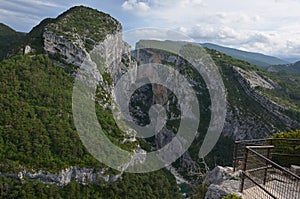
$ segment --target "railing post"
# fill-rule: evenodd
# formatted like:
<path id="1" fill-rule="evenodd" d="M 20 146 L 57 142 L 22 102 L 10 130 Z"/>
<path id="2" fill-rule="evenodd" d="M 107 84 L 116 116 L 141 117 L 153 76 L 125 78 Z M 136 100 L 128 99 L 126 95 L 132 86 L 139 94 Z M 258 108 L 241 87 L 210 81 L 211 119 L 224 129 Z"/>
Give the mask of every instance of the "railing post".
<path id="1" fill-rule="evenodd" d="M 273 138 L 270 138 L 270 144 L 268 145 L 273 145 Z"/>
<path id="2" fill-rule="evenodd" d="M 234 144 L 234 150 L 233 165 L 233 172 L 237 171 L 236 170 L 236 166 L 237 162 L 236 163 L 237 159 L 237 150 L 238 144 L 236 141 Z"/>
<path id="3" fill-rule="evenodd" d="M 272 156 L 273 151 L 270 151 L 270 153 L 268 157 L 271 161 L 273 154 Z M 273 138 L 270 138 L 270 145 L 273 146 L 274 146 L 273 143 Z M 276 144 L 276 141 L 275 142 Z"/>
<path id="4" fill-rule="evenodd" d="M 264 173 L 263 185 L 267 184 L 266 183 L 267 175 L 268 164 L 268 161 L 266 161 L 266 167 Z M 267 159 L 270 160 L 270 155 L 271 153 L 270 152 L 271 148 L 268 148 L 267 151 Z"/>
<path id="5" fill-rule="evenodd" d="M 240 191 L 242 194 L 244 187 L 244 183 L 245 177 L 244 173 L 246 172 L 247 161 L 248 157 L 248 153 L 249 151 L 247 147 L 245 149 L 244 163 L 242 175 L 242 179 Z"/>

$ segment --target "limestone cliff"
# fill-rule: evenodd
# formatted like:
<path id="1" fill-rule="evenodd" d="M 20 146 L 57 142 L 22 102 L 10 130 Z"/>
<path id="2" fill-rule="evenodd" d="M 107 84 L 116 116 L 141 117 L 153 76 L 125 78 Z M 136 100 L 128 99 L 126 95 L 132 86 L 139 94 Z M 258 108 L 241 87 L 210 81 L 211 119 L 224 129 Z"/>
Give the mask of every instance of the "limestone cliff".
<path id="1" fill-rule="evenodd" d="M 259 76 L 258 74 L 252 71 L 246 71 L 240 68 L 234 67 L 233 68 L 234 74 L 236 75 L 239 82 L 243 88 L 245 92 L 259 103 L 259 104 L 281 120 L 282 121 L 289 127 L 294 129 L 300 127 L 300 125 L 299 121 L 297 121 L 293 120 L 286 115 L 281 112 L 286 109 L 286 108 L 276 103 L 264 95 L 256 89 L 258 87 L 270 89 L 274 89 L 274 88 L 279 86 L 278 84 L 269 79 L 268 78 Z"/>
<path id="2" fill-rule="evenodd" d="M 55 54 L 61 56 L 62 59 L 68 63 L 73 65 L 80 66 L 84 60 L 87 56 L 87 52 L 81 47 L 79 45 L 79 47 L 73 42 L 52 32 L 47 30 L 43 33 L 44 43 L 44 48 L 47 53 Z"/>
<path id="3" fill-rule="evenodd" d="M 22 181 L 25 178 L 36 180 L 38 180 L 44 183 L 49 184 L 55 184 L 59 186 L 64 186 L 68 185 L 71 181 L 75 181 L 78 183 L 85 185 L 91 183 L 95 184 L 99 184 L 101 179 L 102 180 L 106 182 L 113 182 L 117 180 L 122 174 L 118 174 L 114 175 L 112 174 L 107 174 L 105 173 L 109 170 L 106 168 L 96 170 L 92 168 L 82 168 L 74 166 L 74 168 L 72 165 L 72 167 L 64 169 L 59 173 L 52 173 L 48 171 L 41 170 L 37 171 L 22 170 L 17 174 L 5 173 L 1 173 L 0 171 L 0 176 L 6 176 L 4 177 L 14 178 Z"/>
<path id="4" fill-rule="evenodd" d="M 204 184 L 209 185 L 208 190 L 205 196 L 205 199 L 220 199 L 228 195 L 229 194 L 234 194 L 241 197 L 241 193 L 239 193 L 240 179 L 240 172 L 232 172 L 232 168 L 228 167 L 224 167 L 218 166 L 209 172 L 203 183 Z"/>
<path id="5" fill-rule="evenodd" d="M 238 93 L 245 93 L 245 96 L 238 96 L 242 99 L 237 99 L 237 101 L 232 101 L 229 97 L 228 104 L 228 112 L 227 112 L 225 125 L 223 131 L 223 135 L 231 137 L 238 140 L 242 139 L 263 138 L 277 131 L 278 129 L 274 124 L 281 120 L 287 127 L 297 126 L 297 122 L 292 120 L 280 112 L 283 108 L 256 90 L 257 87 L 263 87 L 271 89 L 280 85 L 265 77 L 262 77 L 253 71 L 249 71 L 233 66 L 228 63 L 221 67 L 228 68 L 229 71 L 233 71 L 234 76 L 228 72 L 228 74 L 222 73 L 224 80 L 230 78 L 239 83 L 241 87 L 234 90 L 234 88 L 228 87 L 225 89 L 230 90 L 238 95 Z M 138 62 L 145 63 L 149 63 L 153 62 L 158 63 L 163 63 L 168 65 L 172 65 L 179 70 L 183 70 L 185 64 L 181 58 L 165 52 L 160 52 L 156 50 L 145 49 L 137 51 Z M 249 100 L 253 103 L 259 108 L 252 112 L 247 111 L 247 104 L 237 102 L 239 101 L 243 101 L 246 96 L 250 96 L 253 100 Z M 157 96 L 167 96 L 171 93 L 164 89 L 155 88 L 154 90 Z M 206 88 L 205 84 L 191 81 L 192 84 L 199 87 Z M 197 91 L 200 96 L 203 91 Z M 167 100 L 167 97 L 163 98 Z M 206 112 L 201 114 L 207 114 Z"/>
<path id="6" fill-rule="evenodd" d="M 270 89 L 274 89 L 280 87 L 278 83 L 267 77 L 260 74 L 254 68 L 242 66 L 236 66 L 229 62 L 222 61 L 218 66 L 224 82 L 226 86 L 227 100 L 227 111 L 224 128 L 223 127 L 222 136 L 227 137 L 233 140 L 253 139 L 258 138 L 264 138 L 282 129 L 294 128 L 299 127 L 298 122 L 291 119 L 281 111 L 285 107 L 278 105 L 258 90 L 259 88 Z M 188 68 L 192 66 L 180 57 L 168 52 L 156 49 L 147 48 L 143 48 L 136 51 L 136 58 L 139 63 L 154 63 L 167 65 L 174 68 L 187 77 L 195 90 L 200 101 L 201 119 L 205 121 L 210 118 L 210 102 L 205 100 L 210 96 L 207 94 L 205 82 L 195 78 L 196 73 L 192 72 Z M 208 123 L 200 125 L 197 137 L 191 150 L 187 152 L 175 163 L 177 171 L 189 178 L 194 174 L 202 177 L 201 168 L 203 163 L 199 163 L 198 157 L 195 153 L 195 145 L 199 146 L 202 141 L 203 133 L 205 130 L 202 125 L 208 125 Z M 159 149 L 171 141 L 174 137 L 177 129 L 163 128 L 163 130 L 155 136 L 154 145 L 155 149 Z M 152 87 L 153 96 L 158 98 L 157 102 L 163 102 L 170 99 L 171 93 L 168 89 L 159 87 Z M 170 120 L 175 123 L 180 119 L 180 115 L 175 114 Z M 137 48 L 143 45 L 144 40 L 137 44 Z M 137 75 L 141 75 L 142 71 L 137 71 Z M 140 113 L 136 115 L 140 116 L 147 113 Z M 171 111 L 166 105 L 165 107 L 167 111 Z M 222 145 L 222 138 L 218 145 Z M 229 147 L 224 150 L 231 150 Z M 146 72 L 151 74 L 151 70 Z M 222 159 L 226 157 L 218 157 Z"/>
<path id="7" fill-rule="evenodd" d="M 122 40 L 122 29 L 121 25 L 118 21 L 106 14 L 90 8 L 79 6 L 70 9 L 55 19 L 47 20 L 47 23 L 43 22 L 31 32 L 37 32 L 41 40 L 38 44 L 44 48 L 43 52 L 57 65 L 63 67 L 70 66 L 76 69 L 84 65 L 83 63 L 89 61 L 95 63 L 94 67 L 87 68 L 87 79 L 80 75 L 76 77 L 80 79 L 87 84 L 93 83 L 98 86 L 98 93 L 95 93 L 99 98 L 98 104 L 105 110 L 111 108 L 111 94 L 115 83 L 125 71 L 136 63 L 131 59 L 130 50 L 130 46 Z M 38 179 L 43 182 L 48 183 L 54 183 L 60 186 L 67 185 L 72 179 L 82 184 L 91 183 L 97 183 L 97 179 L 102 179 L 108 182 L 114 181 L 121 177 L 123 173 L 115 175 L 110 175 L 106 174 L 108 169 L 104 168 L 96 171 L 92 168 L 81 168 L 74 165 L 67 165 L 70 167 L 63 170 L 59 173 L 53 173 L 43 170 L 36 171 L 20 170 L 19 174 L 0 173 L 1 175 L 18 179 L 28 178 L 31 179 Z M 133 133 L 131 132 L 124 132 L 124 137 L 122 140 L 116 139 L 121 145 L 126 143 L 128 147 L 133 143 L 131 148 L 135 148 L 137 144 Z M 75 73 L 70 73 L 71 77 L 75 77 Z M 95 95 L 90 97 L 95 100 Z"/>

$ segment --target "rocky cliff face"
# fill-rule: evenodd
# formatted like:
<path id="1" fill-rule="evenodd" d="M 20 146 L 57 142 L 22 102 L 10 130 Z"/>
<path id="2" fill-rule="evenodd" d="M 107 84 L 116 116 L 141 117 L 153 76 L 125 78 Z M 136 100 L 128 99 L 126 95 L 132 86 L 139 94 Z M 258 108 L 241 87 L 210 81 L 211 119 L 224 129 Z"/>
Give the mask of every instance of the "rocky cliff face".
<path id="1" fill-rule="evenodd" d="M 98 64 L 103 64 L 102 69 L 106 72 L 112 75 L 115 80 L 123 74 L 122 70 L 126 69 L 131 63 L 131 58 L 128 53 L 130 52 L 130 46 L 123 41 L 121 32 L 117 32 L 114 34 L 108 34 L 103 41 L 98 41 L 100 42 L 93 41 L 93 55 L 95 58 L 102 59 L 103 62 Z M 87 57 L 89 53 L 84 45 L 84 41 L 78 36 L 77 37 L 75 33 L 74 37 L 78 39 L 72 40 L 68 39 L 48 30 L 43 33 L 44 43 L 44 49 L 47 53 L 56 55 L 63 59 L 67 63 L 77 66 L 81 66 L 84 61 Z M 122 63 L 122 58 L 127 61 Z"/>
<path id="2" fill-rule="evenodd" d="M 139 64 L 147 64 L 151 63 L 169 65 L 173 67 L 179 71 L 183 71 L 187 72 L 185 66 L 187 64 L 183 59 L 178 56 L 171 54 L 155 49 L 142 48 L 141 43 L 137 43 L 136 59 Z M 153 97 L 150 103 L 155 104 L 161 104 L 169 114 L 169 118 L 168 119 L 170 123 L 180 123 L 180 114 L 175 110 L 180 107 L 173 107 L 169 105 L 176 101 L 173 95 L 172 91 L 161 85 L 152 85 L 152 89 Z M 203 175 L 198 163 L 192 158 L 190 152 L 186 151 L 179 159 L 175 164 L 176 166 L 172 167 L 174 172 L 176 169 L 176 174 L 178 178 L 181 178 L 180 175 L 184 176 L 190 183 L 194 183 L 197 179 L 202 177 Z M 176 125 L 172 125 L 163 127 L 161 131 L 154 136 L 154 140 L 152 144 L 156 150 L 160 149 L 170 143 L 176 135 L 177 132 Z M 194 79 L 190 79 L 190 83 L 196 88 L 195 93 L 200 96 L 204 86 L 202 82 L 198 82 Z M 174 85 L 178 88 L 182 88 L 181 82 L 176 82 L 172 81 L 177 74 L 175 72 L 174 75 L 170 69 L 169 76 L 165 79 L 172 83 L 168 85 Z M 186 103 L 184 107 L 188 110 L 181 110 L 186 113 L 187 111 L 189 119 L 193 120 L 197 119 L 188 101 Z M 153 70 L 137 70 L 137 76 L 143 76 L 143 73 L 147 73 L 147 75 L 152 76 Z M 147 97 L 141 96 L 136 100 L 140 100 Z M 136 115 L 141 115 L 146 114 L 142 112 Z M 154 78 L 152 82 L 157 82 Z"/>
<path id="3" fill-rule="evenodd" d="M 115 182 L 122 174 L 115 175 L 111 174 L 104 174 L 106 173 L 108 169 L 100 169 L 97 171 L 94 169 L 75 167 L 71 167 L 63 170 L 59 173 L 58 174 L 54 173 L 51 173 L 47 171 L 40 170 L 36 172 L 35 171 L 31 171 L 25 170 L 21 171 L 17 174 L 1 173 L 0 171 L 0 176 L 3 176 L 17 179 L 22 181 L 25 178 L 37 180 L 47 184 L 55 184 L 59 186 L 64 186 L 68 185 L 71 181 L 75 181 L 78 183 L 85 185 L 89 183 L 95 184 L 99 184 L 102 179 L 106 182 Z"/>
<path id="4" fill-rule="evenodd" d="M 240 180 L 240 173 L 239 171 L 234 173 L 232 172 L 232 168 L 228 167 L 224 167 L 218 166 L 216 167 L 210 171 L 207 176 L 203 182 L 203 184 L 209 185 L 208 190 L 205 196 L 205 199 L 221 199 L 221 198 L 226 196 L 231 193 L 241 197 L 241 193 L 239 193 Z"/>
<path id="5" fill-rule="evenodd" d="M 46 52 L 52 54 L 60 56 L 64 61 L 70 64 L 72 64 L 76 66 L 80 66 L 83 62 L 86 57 L 87 57 L 87 53 L 85 49 L 83 49 L 80 45 L 81 41 L 78 46 L 73 42 L 52 32 L 47 30 L 43 33 L 44 43 L 44 48 Z"/>
<path id="6" fill-rule="evenodd" d="M 288 128 L 297 126 L 297 122 L 292 120 L 282 113 L 283 107 L 275 103 L 263 94 L 259 92 L 257 88 L 274 89 L 280 86 L 271 79 L 261 75 L 252 69 L 247 70 L 242 67 L 236 67 L 229 63 L 222 63 L 219 66 L 224 82 L 228 85 L 226 88 L 228 96 L 227 105 L 227 111 L 225 123 L 222 133 L 223 136 L 238 140 L 264 138 L 276 132 L 281 128 Z M 187 65 L 181 58 L 170 53 L 153 49 L 142 49 L 137 51 L 136 58 L 139 63 L 154 63 L 168 65 L 180 71 L 184 71 Z M 195 154 L 191 151 L 184 154 L 177 163 L 176 170 L 185 177 L 197 173 L 198 176 L 201 176 L 200 166 L 199 162 L 194 161 Z M 155 136 L 155 147 L 160 148 L 164 146 L 172 140 L 175 135 L 176 129 L 163 128 L 161 132 Z M 196 91 L 199 96 L 205 96 L 204 90 L 206 86 L 200 81 L 194 81 L 192 77 L 194 73 L 186 73 L 187 77 L 191 79 L 190 83 L 196 88 Z M 156 95 L 161 97 L 158 102 L 168 99 L 171 93 L 166 89 L 162 89 L 152 88 Z M 209 116 L 209 108 L 202 107 L 204 118 Z M 175 123 L 180 117 L 176 114 L 173 118 Z M 221 190 L 220 185 L 214 185 L 209 189 L 213 190 L 218 186 Z M 141 71 L 137 71 L 137 75 L 140 75 Z M 201 136 L 200 130 L 197 136 Z M 228 181 L 226 186 L 232 182 Z M 150 75 L 152 71 L 147 71 Z M 239 185 L 235 184 L 233 186 L 237 187 Z M 229 193 L 227 190 L 223 193 Z M 185 171 L 181 170 L 185 167 Z M 198 143 L 201 143 L 201 138 Z"/>
<path id="7" fill-rule="evenodd" d="M 300 127 L 300 123 L 297 121 L 293 120 L 281 112 L 285 110 L 285 108 L 274 102 L 257 90 L 255 89 L 258 87 L 270 89 L 274 89 L 274 88 L 279 86 L 278 84 L 269 79 L 268 78 L 259 76 L 258 74 L 252 71 L 246 71 L 240 68 L 234 67 L 233 68 L 234 74 L 235 74 L 239 82 L 243 88 L 246 93 L 256 101 L 263 107 L 278 118 L 285 123 L 285 125 L 291 128 L 295 129 Z"/>
<path id="8" fill-rule="evenodd" d="M 247 71 L 237 67 L 232 66 L 228 64 L 229 65 L 223 66 L 231 69 L 235 75 L 230 78 L 237 79 L 242 89 L 233 92 L 245 92 L 247 96 L 251 97 L 255 102 L 259 108 L 255 114 L 255 112 L 251 113 L 247 112 L 244 104 L 237 104 L 236 102 L 229 100 L 228 103 L 228 111 L 226 115 L 226 119 L 222 134 L 226 136 L 232 137 L 237 140 L 259 138 L 265 137 L 279 130 L 273 124 L 279 120 L 285 123 L 288 127 L 296 125 L 296 122 L 290 119 L 279 111 L 284 108 L 270 100 L 255 89 L 258 87 L 262 87 L 272 89 L 280 85 L 267 78 L 259 75 L 253 71 Z M 137 52 L 138 61 L 141 63 L 149 63 L 153 62 L 158 63 L 162 63 L 172 65 L 179 70 L 183 70 L 184 62 L 179 58 L 173 55 L 163 52 L 148 49 L 144 49 Z M 166 96 L 170 94 L 166 89 L 155 89 L 158 93 L 155 95 Z M 205 85 L 191 81 L 194 86 L 205 87 Z M 262 111 L 268 112 L 268 115 L 263 115 Z M 265 120 L 260 119 L 262 117 L 269 118 Z M 200 96 L 202 95 L 201 91 L 197 91 Z M 227 76 L 223 74 L 223 78 L 228 78 Z M 234 88 L 225 88 L 229 90 Z"/>

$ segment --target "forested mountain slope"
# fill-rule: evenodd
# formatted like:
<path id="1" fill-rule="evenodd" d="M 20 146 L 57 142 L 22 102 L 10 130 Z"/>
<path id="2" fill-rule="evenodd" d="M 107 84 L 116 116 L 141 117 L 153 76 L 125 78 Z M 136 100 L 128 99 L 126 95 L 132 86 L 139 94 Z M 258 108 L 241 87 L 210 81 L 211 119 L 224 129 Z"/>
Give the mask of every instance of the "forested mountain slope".
<path id="1" fill-rule="evenodd" d="M 129 174 L 110 169 L 95 159 L 82 144 L 74 124 L 72 109 L 72 92 L 77 70 L 84 61 L 89 58 L 90 53 L 95 46 L 100 46 L 103 54 L 107 53 L 100 71 L 100 75 L 95 77 L 98 83 L 95 107 L 98 120 L 107 136 L 116 146 L 135 154 L 139 146 L 146 151 L 155 150 L 166 142 L 178 125 L 177 117 L 169 119 L 162 135 L 148 139 L 138 139 L 126 132 L 121 131 L 115 123 L 111 109 L 111 92 L 116 81 L 131 67 L 137 64 L 142 56 L 144 61 L 156 60 L 177 69 L 192 82 L 200 100 L 201 122 L 198 129 L 198 135 L 188 152 L 173 164 L 177 171 L 193 185 L 201 183 L 201 173 L 192 173 L 206 169 L 197 155 L 209 124 L 210 114 L 210 101 L 205 82 L 193 74 L 189 64 L 168 52 L 152 49 L 141 50 L 138 57 L 133 58 L 128 52 L 130 48 L 122 39 L 122 27 L 118 21 L 106 14 L 93 9 L 80 6 L 70 9 L 55 19 L 45 19 L 21 40 L 11 47 L 9 57 L 0 63 L 0 192 L 2 198 L 73 198 L 74 194 L 80 198 L 118 198 L 122 195 L 126 198 L 141 198 L 147 196 L 151 198 L 180 198 L 179 192 L 174 176 L 166 169 L 144 174 Z M 226 87 L 227 111 L 225 124 L 222 135 L 214 149 L 204 160 L 211 168 L 216 164 L 231 165 L 233 141 L 239 139 L 262 138 L 279 131 L 299 128 L 300 98 L 298 77 L 286 77 L 263 71 L 248 63 L 233 58 L 214 50 L 206 49 L 218 67 Z M 132 105 L 149 107 L 150 99 L 153 92 L 152 85 L 148 85 L 138 91 Z M 149 122 L 146 110 L 133 112 L 138 116 L 141 123 Z M 182 43 L 168 41 L 161 44 L 180 48 Z M 140 41 L 137 45 L 150 44 L 157 41 Z M 115 58 L 116 65 L 108 64 L 112 56 Z M 30 46 L 29 51 L 25 53 L 20 49 Z M 188 46 L 196 52 L 200 46 Z M 176 105 L 168 111 L 177 113 Z M 167 60 L 175 60 L 177 64 L 171 63 Z M 143 90 L 149 93 L 139 95 Z M 174 97 L 167 92 L 169 99 Z M 7 44 L 0 44 L 1 48 Z"/>
<path id="2" fill-rule="evenodd" d="M 20 41 L 24 38 L 25 35 L 26 34 L 17 32 L 6 25 L 2 23 L 0 23 L 0 47 L 1 45 L 0 52 L 0 60 L 3 60 L 6 56 L 12 46 L 14 46 Z"/>
<path id="3" fill-rule="evenodd" d="M 103 42 L 108 35 L 116 35 L 121 29 L 120 24 L 108 15 L 92 9 L 80 6 L 75 7 L 64 13 L 56 19 L 47 19 L 31 31 L 24 40 L 20 42 L 18 48 L 12 47 L 14 54 L 0 63 L 0 163 L 0 186 L 1 198 L 75 198 L 113 198 L 122 196 L 126 198 L 149 196 L 151 198 L 179 198 L 179 193 L 174 177 L 165 169 L 155 172 L 143 174 L 124 174 L 108 168 L 89 154 L 81 142 L 75 128 L 72 115 L 72 95 L 74 80 L 74 74 L 79 63 L 84 60 L 87 52 L 85 46 Z M 100 104 L 96 103 L 98 118 L 106 132 L 111 138 L 114 143 L 130 151 L 136 147 L 136 143 L 122 143 L 117 140 L 123 138 L 122 132 L 117 129 L 110 111 L 103 108 Z M 82 37 L 70 38 L 65 27 L 69 27 L 68 23 L 72 24 L 79 31 L 73 34 L 81 34 Z M 51 44 L 51 38 L 60 38 L 60 47 L 52 48 L 60 52 L 65 52 L 65 55 L 55 52 L 50 52 Z M 101 30 L 101 35 L 82 34 L 82 30 L 93 32 L 96 23 Z M 26 54 L 15 49 L 25 48 L 26 44 L 31 47 L 31 51 Z M 73 50 L 82 50 L 82 57 L 77 57 L 70 53 Z M 109 76 L 105 76 L 105 84 L 109 87 L 111 81 Z M 72 23 L 79 22 L 78 17 L 83 21 L 75 25 Z M 55 27 L 56 33 L 51 31 L 51 27 Z M 99 100 L 103 99 L 99 93 Z M 93 25 L 91 20 L 96 20 Z M 90 42 L 82 45 L 85 42 Z"/>

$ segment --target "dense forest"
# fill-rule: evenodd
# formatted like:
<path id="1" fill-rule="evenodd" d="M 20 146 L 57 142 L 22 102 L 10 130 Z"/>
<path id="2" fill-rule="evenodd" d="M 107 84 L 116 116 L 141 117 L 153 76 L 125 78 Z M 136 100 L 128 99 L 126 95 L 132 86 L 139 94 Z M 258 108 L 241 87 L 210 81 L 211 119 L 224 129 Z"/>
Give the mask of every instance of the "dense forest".
<path id="1" fill-rule="evenodd" d="M 0 150 L 1 172 L 17 172 L 21 169 L 41 169 L 56 172 L 73 165 L 90 168 L 102 168 L 106 166 L 101 164 L 88 153 L 82 144 L 76 131 L 73 123 L 71 102 L 72 88 L 74 79 L 67 74 L 64 69 L 59 67 L 52 63 L 48 57 L 41 55 L 34 56 L 22 55 L 18 55 L 1 62 L 0 73 L 0 118 Z M 122 194 L 126 198 L 131 198 L 136 195 L 140 198 L 179 198 L 179 192 L 174 178 L 167 170 L 162 170 L 153 173 L 136 175 L 132 174 L 125 174 L 122 179 L 115 183 L 106 183 L 99 178 L 101 186 L 91 185 L 84 186 L 74 182 L 65 187 L 61 188 L 54 185 L 47 185 L 40 182 L 26 179 L 23 181 L 14 180 L 3 177 L 0 178 L 0 194 L 2 198 L 75 198 L 117 198 Z M 113 128 L 110 117 L 102 117 L 100 122 L 109 129 Z M 99 117 L 104 114 L 98 113 Z"/>

